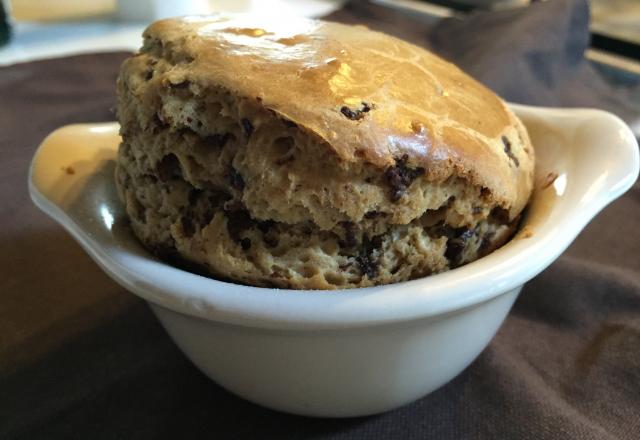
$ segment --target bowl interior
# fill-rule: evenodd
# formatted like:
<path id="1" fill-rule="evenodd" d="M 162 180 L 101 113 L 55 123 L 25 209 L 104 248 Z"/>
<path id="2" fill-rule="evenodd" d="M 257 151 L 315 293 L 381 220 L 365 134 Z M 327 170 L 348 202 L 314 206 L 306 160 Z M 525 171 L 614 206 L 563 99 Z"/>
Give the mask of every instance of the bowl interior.
<path id="1" fill-rule="evenodd" d="M 210 279 L 172 267 L 150 255 L 137 241 L 128 228 L 125 213 L 117 196 L 114 181 L 115 159 L 119 139 L 117 123 L 70 125 L 57 130 L 44 140 L 34 158 L 29 179 L 30 194 L 37 205 L 69 231 L 95 261 L 116 281 L 145 299 L 176 311 L 205 318 L 245 325 L 278 328 L 329 328 L 366 325 L 431 316 L 472 305 L 519 286 L 548 266 L 571 242 L 596 213 L 630 187 L 638 176 L 638 146 L 630 130 L 615 116 L 601 111 L 576 109 L 570 110 L 512 106 L 528 128 L 536 153 L 537 164 L 535 189 L 520 231 L 508 244 L 482 259 L 454 270 L 422 279 L 392 285 L 339 291 L 302 291 L 250 287 Z"/>

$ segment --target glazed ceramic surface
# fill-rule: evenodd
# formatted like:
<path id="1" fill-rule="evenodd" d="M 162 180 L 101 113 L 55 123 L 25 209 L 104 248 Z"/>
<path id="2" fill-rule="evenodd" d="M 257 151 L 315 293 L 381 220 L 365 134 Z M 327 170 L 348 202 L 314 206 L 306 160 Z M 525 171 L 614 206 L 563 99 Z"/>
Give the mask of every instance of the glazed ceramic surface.
<path id="1" fill-rule="evenodd" d="M 117 123 L 64 126 L 45 139 L 35 155 L 29 178 L 30 195 L 37 206 L 61 224 L 111 278 L 148 302 L 172 338 L 194 364 L 224 388 L 251 401 L 282 411 L 315 416 L 357 416 L 385 411 L 418 399 L 449 381 L 470 364 L 492 339 L 524 284 L 554 261 L 597 213 L 631 186 L 638 176 L 638 145 L 630 130 L 617 117 L 601 111 L 578 109 L 552 109 L 512 106 L 529 130 L 537 155 L 536 188 L 518 234 L 506 246 L 475 262 L 440 275 L 392 285 L 339 291 L 301 291 L 250 287 L 214 280 L 177 269 L 151 256 L 136 240 L 129 229 L 114 184 L 115 157 L 119 140 Z"/>

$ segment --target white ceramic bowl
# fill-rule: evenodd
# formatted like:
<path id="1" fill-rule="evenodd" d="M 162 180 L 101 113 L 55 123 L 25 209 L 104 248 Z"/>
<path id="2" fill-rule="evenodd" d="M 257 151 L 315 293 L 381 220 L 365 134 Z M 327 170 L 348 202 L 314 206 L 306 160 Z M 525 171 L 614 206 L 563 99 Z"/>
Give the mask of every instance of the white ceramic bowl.
<path id="1" fill-rule="evenodd" d="M 537 154 L 537 185 L 521 229 L 513 240 L 487 257 L 452 271 L 422 279 L 386 286 L 339 291 L 297 291 L 250 287 L 213 280 L 174 268 L 154 258 L 139 245 L 126 226 L 125 216 L 114 187 L 114 159 L 119 140 L 116 123 L 66 126 L 54 132 L 39 147 L 32 164 L 29 183 L 30 195 L 37 206 L 61 224 L 113 279 L 148 302 L 174 341 L 197 367 L 224 388 L 251 401 L 282 411 L 313 416 L 357 416 L 382 412 L 416 400 L 446 383 L 467 367 L 488 344 L 508 312 L 523 285 L 556 259 L 597 212 L 632 186 L 638 174 L 638 146 L 630 130 L 617 117 L 601 111 L 549 109 L 513 106 L 528 128 Z"/>

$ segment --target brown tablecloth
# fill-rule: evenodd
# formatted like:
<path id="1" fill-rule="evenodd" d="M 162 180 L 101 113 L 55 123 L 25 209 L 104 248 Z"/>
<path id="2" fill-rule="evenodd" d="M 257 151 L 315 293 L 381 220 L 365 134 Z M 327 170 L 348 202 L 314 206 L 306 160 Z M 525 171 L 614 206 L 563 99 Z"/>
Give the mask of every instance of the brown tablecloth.
<path id="1" fill-rule="evenodd" d="M 553 439 L 640 439 L 640 184 L 601 213 L 557 262 L 527 285 L 493 342 L 467 370 L 441 389 L 408 406 L 383 415 L 347 420 L 310 419 L 277 413 L 246 402 L 227 393 L 196 370 L 175 347 L 144 303 L 109 280 L 60 227 L 40 212 L 29 201 L 26 182 L 29 162 L 41 138 L 54 129 L 68 123 L 113 120 L 115 72 L 125 53 L 77 56 L 0 68 L 0 386 L 0 439 L 146 439 L 207 437 L 211 438 L 356 439 L 461 439 L 530 438 Z"/>

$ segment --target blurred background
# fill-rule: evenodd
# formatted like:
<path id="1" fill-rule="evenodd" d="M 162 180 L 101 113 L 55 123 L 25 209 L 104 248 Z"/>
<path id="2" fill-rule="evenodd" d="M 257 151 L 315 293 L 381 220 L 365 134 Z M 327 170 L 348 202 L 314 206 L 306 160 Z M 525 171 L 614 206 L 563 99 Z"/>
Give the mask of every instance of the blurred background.
<path id="1" fill-rule="evenodd" d="M 140 45 L 140 33 L 146 24 L 156 19 L 178 15 L 208 13 L 216 11 L 250 12 L 261 14 L 290 14 L 311 17 L 320 17 L 340 8 L 348 1 L 341 0 L 94 0 L 2 0 L 4 14 L 0 39 L 5 45 L 0 51 L 0 64 L 8 64 L 16 62 L 89 51 L 121 49 L 134 50 Z M 587 56 L 597 62 L 640 73 L 640 0 L 590 0 L 591 16 L 592 50 Z M 464 15 L 474 10 L 501 10 L 527 7 L 536 0 L 369 0 L 371 4 L 435 20 L 447 17 Z"/>
<path id="2" fill-rule="evenodd" d="M 462 21 L 477 13 L 491 11 L 497 15 L 506 11 L 533 9 L 542 0 L 264 0 L 71 0 L 0 0 L 2 5 L 0 20 L 0 66 L 4 65 L 83 53 L 136 50 L 141 44 L 141 31 L 152 21 L 165 17 L 190 14 L 204 14 L 217 11 L 248 12 L 261 15 L 323 17 L 328 15 L 340 21 L 380 24 L 380 29 L 414 41 L 409 33 L 405 34 L 401 28 L 421 26 L 433 28 L 441 21 Z M 581 54 L 593 70 L 609 84 L 626 94 L 621 112 L 637 134 L 640 134 L 640 119 L 625 117 L 630 112 L 640 112 L 640 0 L 581 0 L 588 3 L 590 18 L 587 22 L 589 39 L 588 46 Z M 416 41 L 447 57 L 437 44 Z M 544 105 L 570 105 L 573 101 L 556 102 L 549 100 Z M 483 77 L 463 63 L 462 67 L 483 81 Z M 547 0 L 548 3 L 556 2 L 571 3 L 571 0 Z M 550 17 L 548 27 L 553 28 L 556 18 Z M 463 41 L 466 36 L 466 31 L 456 38 Z M 616 108 L 609 105 L 602 107 L 612 111 Z M 458 64 L 459 58 L 449 57 Z M 580 99 L 575 105 L 584 105 Z M 559 9 L 547 8 L 550 12 Z M 507 99 L 515 99 L 507 94 Z"/>

